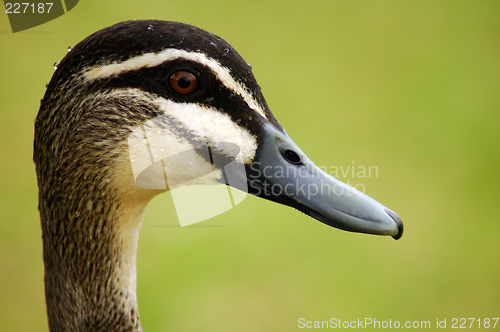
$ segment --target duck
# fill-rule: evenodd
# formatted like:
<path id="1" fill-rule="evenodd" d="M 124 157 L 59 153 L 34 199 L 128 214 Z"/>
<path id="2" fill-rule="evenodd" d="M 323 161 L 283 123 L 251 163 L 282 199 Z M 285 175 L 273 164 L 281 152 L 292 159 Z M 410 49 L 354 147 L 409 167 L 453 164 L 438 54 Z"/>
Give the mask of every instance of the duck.
<path id="1" fill-rule="evenodd" d="M 400 238 L 403 233 L 403 223 L 397 214 L 375 200 L 334 178 L 317 167 L 292 140 L 270 110 L 249 65 L 227 41 L 198 27 L 178 22 L 154 20 L 133 20 L 119 23 L 95 32 L 73 47 L 59 63 L 46 89 L 35 122 L 33 155 L 39 191 L 39 210 L 43 244 L 44 278 L 47 316 L 50 331 L 141 331 L 136 292 L 136 255 L 141 224 L 148 203 L 154 196 L 184 185 L 191 178 L 201 186 L 221 185 L 294 208 L 329 226 L 347 231 Z M 130 157 L 146 145 L 145 151 L 153 145 L 169 153 L 140 161 L 133 161 Z M 153 165 L 168 166 L 168 181 L 153 174 Z M 184 158 L 174 158 L 187 151 L 197 167 L 186 167 Z M 156 134 L 152 145 L 145 144 L 140 132 Z M 312 196 L 310 188 L 323 189 Z"/>

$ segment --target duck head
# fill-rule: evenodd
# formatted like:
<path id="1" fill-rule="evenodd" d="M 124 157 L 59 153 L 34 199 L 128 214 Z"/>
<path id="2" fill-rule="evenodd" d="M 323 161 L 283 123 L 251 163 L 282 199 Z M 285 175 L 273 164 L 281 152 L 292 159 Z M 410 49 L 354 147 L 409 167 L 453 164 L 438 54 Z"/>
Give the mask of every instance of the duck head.
<path id="1" fill-rule="evenodd" d="M 136 184 L 146 189 L 171 189 L 198 177 L 197 184 L 225 183 L 259 197 L 293 207 L 326 224 L 347 231 L 391 236 L 398 240 L 403 234 L 403 224 L 397 214 L 366 195 L 334 178 L 317 167 L 293 141 L 271 112 L 250 67 L 236 51 L 223 39 L 197 28 L 179 23 L 156 21 L 136 21 L 116 25 L 89 39 L 89 47 L 96 47 L 94 53 L 103 54 L 80 70 L 84 83 L 93 89 L 107 92 L 108 99 L 130 100 L 130 104 L 151 109 L 157 116 L 147 121 L 137 121 L 128 140 Z M 151 140 L 143 158 L 131 155 L 141 149 L 136 145 L 145 138 Z M 241 167 L 223 167 L 231 160 Z M 152 176 L 151 164 L 157 166 L 157 177 Z M 216 170 L 211 176 L 202 178 L 208 169 Z M 188 159 L 185 151 L 193 151 Z M 142 184 L 137 179 L 142 172 Z M 79 46 L 71 52 L 78 53 Z M 324 153 L 332 153 L 325 147 Z M 228 176 L 236 180 L 228 182 Z M 146 168 L 149 178 L 143 173 Z"/>

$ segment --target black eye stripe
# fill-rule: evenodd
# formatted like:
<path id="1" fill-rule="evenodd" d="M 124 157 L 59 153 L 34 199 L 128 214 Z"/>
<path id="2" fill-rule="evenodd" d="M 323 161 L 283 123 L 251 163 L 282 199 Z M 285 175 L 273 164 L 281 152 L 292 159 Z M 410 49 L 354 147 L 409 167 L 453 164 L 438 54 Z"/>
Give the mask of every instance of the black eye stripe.
<path id="1" fill-rule="evenodd" d="M 258 136 L 260 132 L 259 118 L 255 111 L 251 110 L 247 102 L 238 94 L 234 90 L 227 88 L 217 75 L 209 68 L 197 62 L 185 60 L 174 60 L 176 61 L 165 62 L 153 67 L 146 67 L 131 71 L 122 73 L 118 76 L 114 76 L 93 81 L 91 87 L 92 91 L 104 90 L 129 89 L 137 89 L 153 95 L 180 103 L 192 103 L 215 109 L 230 116 L 232 120 L 248 130 L 254 135 Z M 169 80 L 170 76 L 179 71 L 187 71 L 195 75 L 198 80 L 198 87 L 194 92 L 186 94 L 180 94 L 173 91 L 169 84 Z"/>
<path id="2" fill-rule="evenodd" d="M 189 97 L 189 101 L 198 102 L 202 102 L 210 97 L 216 99 L 216 94 L 227 91 L 230 96 L 233 100 L 238 98 L 242 99 L 240 95 L 232 89 L 227 87 L 218 75 L 210 68 L 204 64 L 189 60 L 181 59 L 177 59 L 172 61 L 167 61 L 152 67 L 143 67 L 139 69 L 123 72 L 118 75 L 96 80 L 92 82 L 95 88 L 109 87 L 114 88 L 128 87 L 135 88 L 153 92 L 159 95 L 165 95 L 173 97 L 173 99 L 180 98 L 184 101 Z M 178 93 L 172 89 L 169 83 L 170 76 L 179 71 L 186 71 L 195 75 L 198 80 L 198 86 L 194 92 L 186 94 Z M 188 81 L 180 80 L 177 81 L 181 88 L 186 88 Z M 200 96 L 200 98 L 192 99 L 195 95 Z M 201 90 L 207 90 L 200 94 Z"/>

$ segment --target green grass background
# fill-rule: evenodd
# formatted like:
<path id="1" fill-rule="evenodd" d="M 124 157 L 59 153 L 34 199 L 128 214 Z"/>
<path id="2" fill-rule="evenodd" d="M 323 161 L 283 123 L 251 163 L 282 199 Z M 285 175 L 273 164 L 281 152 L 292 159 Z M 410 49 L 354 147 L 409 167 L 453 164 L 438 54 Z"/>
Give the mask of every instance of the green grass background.
<path id="1" fill-rule="evenodd" d="M 378 166 L 379 176 L 365 179 L 340 176 L 341 180 L 364 184 L 367 193 L 398 213 L 406 225 L 402 240 L 349 233 L 330 228 L 292 209 L 253 197 L 228 212 L 201 224 L 221 227 L 165 227 L 177 222 L 169 194 L 156 198 L 148 209 L 141 232 L 138 256 L 138 299 L 144 331 L 298 331 L 297 319 L 317 320 L 371 318 L 402 321 L 447 319 L 462 318 L 500 317 L 500 1 L 368 0 L 346 1 L 108 1 L 83 0 L 71 11 L 52 22 L 12 35 L 6 14 L 0 14 L 0 331 L 47 331 L 43 285 L 42 243 L 37 208 L 37 188 L 32 155 L 33 122 L 55 63 L 65 55 L 67 48 L 97 30 L 123 20 L 151 18 L 180 21 L 196 25 L 231 41 L 233 46 L 251 64 L 270 107 L 295 142 L 320 166 Z"/>

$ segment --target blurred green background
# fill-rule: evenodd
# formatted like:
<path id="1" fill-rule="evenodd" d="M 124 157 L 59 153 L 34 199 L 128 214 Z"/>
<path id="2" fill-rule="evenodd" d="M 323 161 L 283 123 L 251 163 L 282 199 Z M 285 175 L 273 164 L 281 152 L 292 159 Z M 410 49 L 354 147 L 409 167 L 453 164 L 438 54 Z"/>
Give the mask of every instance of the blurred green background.
<path id="1" fill-rule="evenodd" d="M 12 34 L 6 14 L 0 14 L 0 284 L 0 331 L 46 331 L 41 234 L 37 208 L 37 188 L 32 155 L 33 122 L 55 62 L 63 58 L 68 48 L 95 31 L 123 20 L 152 18 L 190 23 L 224 37 L 251 64 L 270 107 L 292 138 L 319 166 L 378 166 L 378 178 L 340 177 L 344 181 L 365 186 L 365 192 L 400 214 L 405 224 L 405 234 L 399 242 L 387 237 L 353 234 L 330 228 L 290 208 L 252 197 L 228 212 L 201 224 L 212 227 L 174 227 L 177 221 L 169 193 L 156 198 L 147 211 L 140 236 L 138 258 L 138 301 L 144 331 L 299 331 L 297 319 L 315 320 L 373 318 L 380 320 L 430 320 L 434 327 L 436 319 L 450 319 L 500 317 L 500 174 L 500 0 L 457 1 L 403 0 L 360 1 L 83 1 L 59 19 L 23 32 Z"/>

